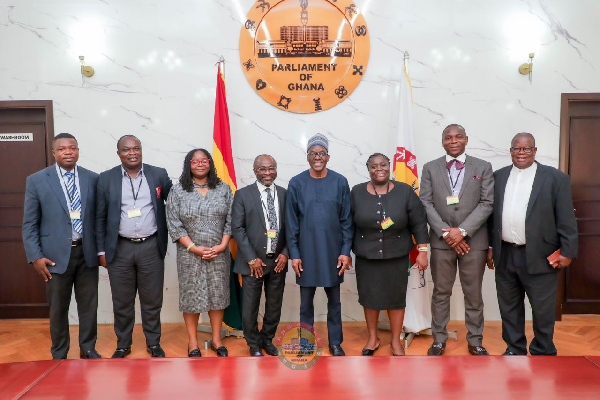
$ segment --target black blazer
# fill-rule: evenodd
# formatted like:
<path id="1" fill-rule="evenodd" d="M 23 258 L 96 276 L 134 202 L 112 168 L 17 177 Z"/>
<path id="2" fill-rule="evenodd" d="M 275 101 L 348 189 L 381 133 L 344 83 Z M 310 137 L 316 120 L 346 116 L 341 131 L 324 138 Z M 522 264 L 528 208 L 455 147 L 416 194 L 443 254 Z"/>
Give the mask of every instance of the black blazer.
<path id="1" fill-rule="evenodd" d="M 118 238 L 118 233 L 121 219 L 122 173 L 121 164 L 100 174 L 98 179 L 97 192 L 96 223 L 96 237 L 98 252 L 106 252 L 106 262 L 110 263 L 115 255 Z M 172 183 L 165 169 L 147 164 L 143 164 L 144 174 L 149 184 L 157 228 L 160 257 L 165 258 L 168 238 L 165 209 L 165 205 Z"/>
<path id="2" fill-rule="evenodd" d="M 286 245 L 285 226 L 285 213 L 286 189 L 276 185 L 279 209 L 279 236 L 275 252 L 275 259 L 266 259 L 267 238 L 267 229 L 259 191 L 256 184 L 252 184 L 236 191 L 232 206 L 232 234 L 238 246 L 238 251 L 234 267 L 234 272 L 243 275 L 250 275 L 249 261 L 258 257 L 268 266 L 276 265 L 274 261 L 279 254 L 283 254 L 289 257 Z M 287 272 L 287 264 L 283 272 Z"/>
<path id="3" fill-rule="evenodd" d="M 351 211 L 355 229 L 352 250 L 357 256 L 368 259 L 387 259 L 407 256 L 414 246 L 412 236 L 413 234 L 418 244 L 429 243 L 429 236 L 427 230 L 427 219 L 425 210 L 419 198 L 410 186 L 404 183 L 394 181 L 394 188 L 382 198 L 368 193 L 367 188 L 367 183 L 362 183 L 354 186 L 351 192 Z M 380 224 L 382 219 L 381 206 L 385 207 L 386 215 L 391 218 L 394 224 L 384 231 Z"/>
<path id="4" fill-rule="evenodd" d="M 563 256 L 576 259 L 578 250 L 578 233 L 572 200 L 570 180 L 569 176 L 554 168 L 537 163 L 537 168 L 527 209 L 525 225 L 527 271 L 531 274 L 547 273 L 557 271 L 549 264 L 547 257 L 560 248 Z M 495 206 L 489 222 L 491 228 L 490 244 L 493 248 L 494 265 L 500 265 L 502 234 L 502 218 L 505 189 L 513 165 L 502 168 L 494 173 L 495 183 L 494 193 L 495 197 Z"/>
<path id="5" fill-rule="evenodd" d="M 55 266 L 48 266 L 49 272 L 61 274 L 66 271 L 70 259 L 72 239 L 72 228 L 69 210 L 55 164 L 27 177 L 24 207 L 24 218 L 22 228 L 25 251 L 29 264 L 43 256 L 54 262 Z M 77 165 L 77 172 L 79 176 L 79 190 L 81 201 L 83 221 L 82 238 L 84 255 L 87 267 L 98 267 L 98 260 L 94 235 L 97 174 Z"/>

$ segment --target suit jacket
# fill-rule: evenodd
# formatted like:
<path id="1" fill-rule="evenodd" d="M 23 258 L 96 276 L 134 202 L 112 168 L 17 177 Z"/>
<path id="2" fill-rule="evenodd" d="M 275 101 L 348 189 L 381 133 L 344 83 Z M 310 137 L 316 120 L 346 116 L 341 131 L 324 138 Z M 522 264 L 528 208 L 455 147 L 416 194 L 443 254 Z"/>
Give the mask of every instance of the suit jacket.
<path id="1" fill-rule="evenodd" d="M 445 156 L 424 164 L 422 173 L 420 193 L 420 197 L 426 210 L 428 223 L 430 227 L 430 244 L 432 248 L 443 249 L 451 249 L 442 237 L 443 233 L 442 229 L 454 227 L 463 228 L 467 233 L 467 241 L 472 250 L 488 250 L 488 242 L 487 220 L 493 209 L 494 199 L 493 195 L 494 181 L 492 168 L 490 162 L 466 155 L 463 183 L 459 195 L 459 204 L 447 205 L 446 198 L 452 195 Z"/>
<path id="2" fill-rule="evenodd" d="M 24 216 L 22 228 L 25 251 L 29 264 L 43 256 L 54 262 L 56 266 L 48 266 L 49 272 L 60 274 L 66 271 L 70 259 L 72 239 L 72 228 L 69 209 L 55 164 L 29 176 L 26 181 L 26 188 L 24 204 Z M 82 238 L 84 254 L 87 266 L 92 267 L 98 266 L 95 236 L 95 227 L 96 184 L 98 179 L 98 174 L 79 166 L 77 168 L 83 220 Z"/>
<path id="3" fill-rule="evenodd" d="M 285 209 L 286 189 L 276 185 L 279 210 L 279 235 L 275 252 L 275 259 L 266 259 L 267 238 L 266 234 L 267 230 L 263 207 L 261 203 L 260 193 L 256 184 L 252 184 L 236 191 L 232 206 L 232 234 L 238 246 L 238 252 L 234 267 L 234 272 L 243 275 L 250 275 L 249 261 L 258 257 L 268 266 L 276 265 L 274 261 L 279 254 L 283 254 L 289 257 L 286 245 L 285 224 Z M 281 273 L 287 273 L 287 266 Z"/>
<path id="4" fill-rule="evenodd" d="M 538 163 L 537 169 L 532 188 L 527 208 L 525 226 L 527 271 L 531 274 L 538 274 L 558 271 L 549 264 L 547 257 L 560 248 L 562 256 L 576 259 L 578 250 L 578 234 L 571 194 L 570 177 L 555 168 L 543 165 Z M 494 174 L 496 184 L 494 192 L 496 201 L 493 214 L 490 218 L 491 231 L 490 238 L 490 244 L 493 248 L 494 265 L 499 266 L 502 246 L 502 217 L 506 185 L 513 165 L 498 170 Z"/>
<path id="5" fill-rule="evenodd" d="M 122 181 L 123 177 L 121 164 L 99 175 L 97 189 L 96 230 L 97 247 L 99 252 L 104 252 L 108 263 L 112 261 L 116 251 L 121 217 L 122 191 Z M 157 232 L 160 256 L 164 258 L 166 253 L 168 237 L 166 220 L 165 205 L 172 183 L 165 169 L 143 163 L 143 170 L 149 186 L 157 227 Z"/>

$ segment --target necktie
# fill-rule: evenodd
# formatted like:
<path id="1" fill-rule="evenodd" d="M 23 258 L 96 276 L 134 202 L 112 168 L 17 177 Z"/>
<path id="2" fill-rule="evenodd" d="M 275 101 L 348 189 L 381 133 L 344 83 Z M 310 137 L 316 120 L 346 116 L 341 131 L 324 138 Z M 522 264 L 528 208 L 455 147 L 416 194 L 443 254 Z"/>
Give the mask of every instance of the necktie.
<path id="1" fill-rule="evenodd" d="M 454 163 L 455 163 L 455 166 L 456 170 L 460 170 L 464 168 L 464 163 L 456 159 L 454 159 L 446 163 L 447 170 L 448 169 L 449 171 Z"/>
<path id="2" fill-rule="evenodd" d="M 267 194 L 268 218 L 270 225 L 270 229 L 277 231 L 278 227 L 277 217 L 275 207 L 274 198 L 271 194 L 271 188 L 267 187 L 265 190 Z M 277 234 L 276 237 L 271 239 L 271 251 L 275 253 L 277 241 Z"/>
<path id="3" fill-rule="evenodd" d="M 75 184 L 74 173 L 69 171 L 64 174 L 67 176 L 67 190 L 69 198 L 71 202 L 71 211 L 77 211 L 81 212 L 81 201 L 80 197 L 79 192 Z M 81 236 L 82 232 L 82 219 L 73 219 L 72 221 L 74 230 L 75 229 Z"/>

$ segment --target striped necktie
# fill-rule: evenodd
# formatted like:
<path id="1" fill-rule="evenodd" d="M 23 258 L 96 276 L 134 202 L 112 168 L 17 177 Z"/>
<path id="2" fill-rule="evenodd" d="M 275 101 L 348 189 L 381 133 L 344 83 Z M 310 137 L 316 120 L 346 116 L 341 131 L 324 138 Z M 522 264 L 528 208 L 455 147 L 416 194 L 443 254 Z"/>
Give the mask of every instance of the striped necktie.
<path id="1" fill-rule="evenodd" d="M 277 231 L 278 227 L 277 217 L 275 207 L 274 198 L 271 194 L 271 188 L 267 187 L 265 190 L 267 194 L 268 218 L 270 225 L 270 229 Z M 275 253 L 278 238 L 276 237 L 271 239 L 271 251 Z"/>
<path id="2" fill-rule="evenodd" d="M 75 184 L 74 173 L 69 171 L 64 174 L 67 176 L 67 191 L 69 198 L 71 202 L 71 211 L 79 211 L 81 214 L 81 201 L 80 197 L 79 192 Z M 75 229 L 81 236 L 82 232 L 82 219 L 73 219 L 72 221 L 74 230 Z"/>

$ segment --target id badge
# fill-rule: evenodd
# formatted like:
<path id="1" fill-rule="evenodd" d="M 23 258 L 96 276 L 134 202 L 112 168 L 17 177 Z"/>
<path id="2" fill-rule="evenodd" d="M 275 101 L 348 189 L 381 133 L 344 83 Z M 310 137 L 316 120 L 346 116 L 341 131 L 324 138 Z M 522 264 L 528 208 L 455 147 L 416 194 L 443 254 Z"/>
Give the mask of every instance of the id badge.
<path id="1" fill-rule="evenodd" d="M 276 237 L 276 230 L 270 229 L 271 230 L 267 230 L 267 237 L 271 239 L 275 239 Z"/>
<path id="2" fill-rule="evenodd" d="M 71 210 L 69 213 L 71 221 L 72 220 L 79 220 L 81 219 L 81 215 L 80 211 Z"/>
<path id="3" fill-rule="evenodd" d="M 385 230 L 392 226 L 394 223 L 390 217 L 388 217 L 382 221 L 381 224 L 382 229 Z"/>
<path id="4" fill-rule="evenodd" d="M 459 202 L 459 197 L 457 196 L 448 196 L 446 197 L 447 205 L 451 205 L 458 204 Z"/>
<path id="5" fill-rule="evenodd" d="M 136 208 L 134 209 L 128 210 L 128 218 L 132 218 L 141 217 L 141 210 Z"/>

